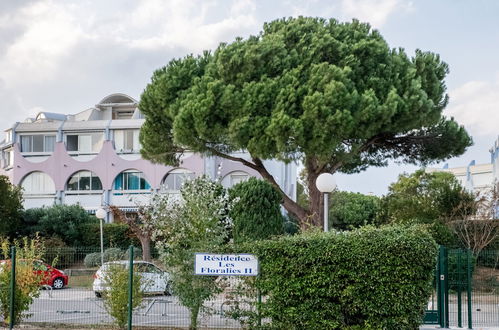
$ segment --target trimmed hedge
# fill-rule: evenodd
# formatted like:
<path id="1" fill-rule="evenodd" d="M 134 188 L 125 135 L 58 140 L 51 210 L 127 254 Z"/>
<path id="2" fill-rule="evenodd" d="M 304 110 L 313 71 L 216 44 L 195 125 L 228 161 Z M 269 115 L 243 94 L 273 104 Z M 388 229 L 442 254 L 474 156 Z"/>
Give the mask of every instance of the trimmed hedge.
<path id="1" fill-rule="evenodd" d="M 104 247 L 115 247 L 123 249 L 127 249 L 131 245 L 140 246 L 140 242 L 136 238 L 132 237 L 133 235 L 126 224 L 114 223 L 107 223 L 103 225 Z M 82 231 L 83 246 L 92 247 L 100 247 L 100 224 L 97 223 L 84 224 Z"/>
<path id="2" fill-rule="evenodd" d="M 431 236 L 421 227 L 409 227 L 394 226 L 380 228 L 366 227 L 351 232 L 333 233 L 314 233 L 258 242 L 251 247 L 260 260 L 260 276 L 254 283 L 266 298 L 261 306 L 261 316 L 270 321 L 269 327 L 283 329 L 417 329 L 422 320 L 431 290 L 437 254 L 437 245 Z"/>

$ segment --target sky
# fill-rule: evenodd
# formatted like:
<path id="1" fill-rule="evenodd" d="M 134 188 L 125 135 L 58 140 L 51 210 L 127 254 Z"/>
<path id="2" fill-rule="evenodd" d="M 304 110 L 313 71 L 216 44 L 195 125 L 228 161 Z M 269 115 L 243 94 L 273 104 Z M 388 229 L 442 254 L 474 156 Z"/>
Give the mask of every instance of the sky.
<path id="1" fill-rule="evenodd" d="M 41 111 L 64 113 L 77 113 L 95 105 L 104 97 L 117 91 L 139 99 L 153 72 L 175 58 L 216 48 L 220 42 L 232 42 L 237 36 L 245 38 L 258 33 L 265 22 L 284 17 L 295 16 L 333 17 L 341 21 L 350 21 L 353 17 L 369 23 L 382 34 L 392 48 L 403 47 L 410 56 L 417 49 L 438 53 L 451 69 L 446 80 L 450 102 L 444 112 L 445 116 L 453 117 L 473 135 L 474 144 L 464 155 L 446 161 L 451 166 L 465 166 L 475 159 L 477 163 L 490 163 L 490 150 L 499 134 L 499 31 L 499 1 L 491 0 L 413 0 L 330 0 L 326 1 L 258 0 L 73 0 L 0 0 L 0 129 L 5 129 Z M 390 183 L 396 181 L 399 173 L 412 173 L 418 167 L 392 163 L 386 168 L 371 168 L 359 174 L 337 175 L 338 189 L 364 193 L 385 194 Z M 443 167 L 443 163 L 432 166 Z"/>

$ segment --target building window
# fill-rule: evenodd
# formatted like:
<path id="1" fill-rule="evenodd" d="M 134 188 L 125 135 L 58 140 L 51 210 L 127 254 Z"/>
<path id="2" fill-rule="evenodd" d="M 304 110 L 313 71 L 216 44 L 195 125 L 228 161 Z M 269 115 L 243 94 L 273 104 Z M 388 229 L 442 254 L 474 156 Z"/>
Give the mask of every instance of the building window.
<path id="1" fill-rule="evenodd" d="M 243 171 L 235 171 L 228 174 L 224 177 L 222 181 L 222 185 L 226 188 L 228 188 L 233 186 L 241 182 L 246 181 L 250 178 L 249 174 Z"/>
<path id="2" fill-rule="evenodd" d="M 80 171 L 71 176 L 67 183 L 67 191 L 83 191 L 98 190 L 102 190 L 102 185 L 100 179 L 96 175 L 89 171 Z"/>
<path id="3" fill-rule="evenodd" d="M 186 170 L 181 169 L 177 169 L 168 173 L 163 183 L 164 188 L 169 191 L 180 191 L 185 181 L 194 179 L 195 178 L 195 174 Z"/>
<path id="4" fill-rule="evenodd" d="M 12 130 L 7 130 L 6 133 L 6 137 L 5 142 L 8 143 L 12 142 Z"/>
<path id="5" fill-rule="evenodd" d="M 100 151 L 103 141 L 103 133 L 86 133 L 84 134 L 70 134 L 66 135 L 66 145 L 67 151 L 72 152 L 91 153 Z"/>
<path id="6" fill-rule="evenodd" d="M 139 135 L 139 130 L 137 129 L 135 130 L 115 130 L 114 133 L 115 149 L 119 152 L 137 152 L 140 150 Z"/>
<path id="7" fill-rule="evenodd" d="M 5 158 L 5 166 L 3 167 L 11 167 L 13 164 L 13 150 L 9 150 L 4 152 Z"/>
<path id="8" fill-rule="evenodd" d="M 136 171 L 130 170 L 132 171 L 126 171 L 121 173 L 116 177 L 114 187 L 115 190 L 149 190 L 150 186 L 142 172 Z"/>
<path id="9" fill-rule="evenodd" d="M 53 152 L 55 145 L 55 135 L 21 135 L 21 152 Z"/>
<path id="10" fill-rule="evenodd" d="M 121 110 L 113 109 L 112 114 L 112 119 L 115 120 L 128 119 L 132 119 L 134 113 L 134 109 L 125 110 Z"/>
<path id="11" fill-rule="evenodd" d="M 32 172 L 22 180 L 21 186 L 24 190 L 24 194 L 33 195 L 50 195 L 55 194 L 55 186 L 53 181 L 50 176 L 45 173 L 41 172 Z"/>

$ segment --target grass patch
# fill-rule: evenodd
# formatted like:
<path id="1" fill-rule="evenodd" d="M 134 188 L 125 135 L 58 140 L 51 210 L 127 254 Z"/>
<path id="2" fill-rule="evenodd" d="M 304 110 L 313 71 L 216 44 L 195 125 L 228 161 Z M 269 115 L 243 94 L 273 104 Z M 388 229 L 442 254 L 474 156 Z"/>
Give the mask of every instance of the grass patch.
<path id="1" fill-rule="evenodd" d="M 74 287 L 74 288 L 78 287 L 87 288 L 91 288 L 94 280 L 93 275 L 74 275 L 69 277 L 69 287 Z"/>

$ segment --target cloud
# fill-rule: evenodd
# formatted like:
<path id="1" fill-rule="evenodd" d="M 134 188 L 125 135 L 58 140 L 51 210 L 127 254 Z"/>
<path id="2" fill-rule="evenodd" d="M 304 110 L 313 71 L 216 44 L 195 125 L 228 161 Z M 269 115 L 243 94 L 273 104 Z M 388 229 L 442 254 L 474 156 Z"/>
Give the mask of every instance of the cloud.
<path id="1" fill-rule="evenodd" d="M 499 72 L 496 77 L 495 81 L 470 81 L 454 89 L 449 92 L 450 100 L 449 105 L 446 111 L 446 115 L 454 117 L 459 123 L 464 125 L 469 130 L 471 134 L 480 136 L 491 135 L 495 136 L 497 133 L 497 124 L 499 121 Z"/>
<path id="2" fill-rule="evenodd" d="M 350 17 L 360 19 L 358 20 L 368 22 L 374 27 L 378 28 L 385 24 L 391 15 L 396 13 L 405 12 L 412 10 L 412 2 L 408 2 L 403 0 L 342 0 L 341 2 L 340 11 L 342 12 L 342 16 Z"/>

